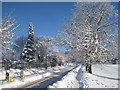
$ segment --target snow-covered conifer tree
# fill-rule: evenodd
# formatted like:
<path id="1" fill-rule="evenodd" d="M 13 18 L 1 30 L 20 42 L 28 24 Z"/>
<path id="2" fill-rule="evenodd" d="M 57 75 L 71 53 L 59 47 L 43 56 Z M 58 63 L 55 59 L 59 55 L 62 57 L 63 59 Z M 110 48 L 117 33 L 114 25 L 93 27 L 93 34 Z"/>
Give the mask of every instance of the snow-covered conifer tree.
<path id="1" fill-rule="evenodd" d="M 28 34 L 28 38 L 22 53 L 21 56 L 21 62 L 22 60 L 25 64 L 26 63 L 27 66 L 28 64 L 30 68 L 31 67 L 33 66 L 30 66 L 35 64 L 35 47 L 34 36 L 33 27 L 32 23 L 29 23 L 29 29 Z"/>

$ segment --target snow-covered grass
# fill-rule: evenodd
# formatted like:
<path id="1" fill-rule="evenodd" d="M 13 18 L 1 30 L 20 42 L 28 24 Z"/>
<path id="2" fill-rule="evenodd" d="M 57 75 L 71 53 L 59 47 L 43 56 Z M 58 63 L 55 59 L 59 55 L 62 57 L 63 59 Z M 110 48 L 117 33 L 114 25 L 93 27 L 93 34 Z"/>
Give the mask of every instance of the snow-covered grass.
<path id="1" fill-rule="evenodd" d="M 110 64 L 112 65 L 100 64 L 95 65 L 91 66 L 93 67 L 93 74 L 90 74 L 85 71 L 85 68 L 82 69 L 83 73 L 83 79 L 80 79 L 84 82 L 83 83 L 84 88 L 118 88 L 118 65 L 114 65 Z"/>
<path id="2" fill-rule="evenodd" d="M 118 72 L 119 68 L 118 70 L 118 64 L 97 64 L 92 66 L 93 68 L 93 72 L 94 74 L 108 77 L 113 78 L 119 78 L 118 75 L 119 70 Z"/>
<path id="3" fill-rule="evenodd" d="M 11 75 L 13 78 L 13 82 L 8 82 L 4 80 L 5 78 L 5 70 L 3 69 L 0 70 L 0 89 L 5 88 L 15 88 L 22 87 L 22 86 L 35 81 L 39 79 L 43 79 L 43 78 L 51 75 L 57 72 L 61 72 L 59 71 L 65 68 L 72 67 L 70 66 L 74 67 L 75 64 L 68 64 L 66 65 L 58 66 L 54 67 L 50 67 L 47 69 L 43 68 L 39 68 L 35 69 L 37 68 L 25 69 L 24 72 L 27 76 L 24 80 L 21 80 L 20 75 L 20 71 L 22 70 L 18 69 L 10 69 L 9 71 Z"/>
<path id="4" fill-rule="evenodd" d="M 70 72 L 65 76 L 60 80 L 62 81 L 57 81 L 57 82 L 50 86 L 48 87 L 51 88 L 118 88 L 118 80 L 119 78 L 120 79 L 119 77 L 118 79 L 118 67 L 117 63 L 116 65 L 114 64 L 115 65 L 111 64 L 95 64 L 92 66 L 93 70 L 93 74 L 91 74 L 85 71 L 85 67 L 83 66 L 84 67 L 80 68 L 82 66 L 77 67 L 77 68 Z"/>

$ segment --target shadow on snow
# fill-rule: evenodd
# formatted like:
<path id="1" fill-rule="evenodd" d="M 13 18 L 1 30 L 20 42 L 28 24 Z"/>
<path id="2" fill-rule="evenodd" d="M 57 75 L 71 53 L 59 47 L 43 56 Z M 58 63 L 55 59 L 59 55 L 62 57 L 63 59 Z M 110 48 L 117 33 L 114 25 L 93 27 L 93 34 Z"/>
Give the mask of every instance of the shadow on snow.
<path id="1" fill-rule="evenodd" d="M 103 78 L 115 80 L 120 80 L 120 79 L 108 77 L 99 75 L 93 74 L 93 75 Z"/>

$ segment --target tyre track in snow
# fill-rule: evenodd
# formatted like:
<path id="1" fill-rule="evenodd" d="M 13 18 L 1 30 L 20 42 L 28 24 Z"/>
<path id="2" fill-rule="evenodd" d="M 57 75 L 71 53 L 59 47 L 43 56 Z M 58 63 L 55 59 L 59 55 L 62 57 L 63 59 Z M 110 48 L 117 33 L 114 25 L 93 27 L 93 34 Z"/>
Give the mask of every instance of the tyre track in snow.
<path id="1" fill-rule="evenodd" d="M 81 71 L 80 73 L 82 66 L 83 65 L 78 65 L 75 69 L 71 70 L 68 74 L 63 77 L 62 78 L 62 79 L 56 82 L 51 85 L 49 85 L 49 88 L 79 88 L 81 83 L 79 83 L 80 81 L 78 80 L 80 80 L 79 76 L 81 76 Z"/>
<path id="2" fill-rule="evenodd" d="M 87 72 L 82 70 L 84 66 L 85 65 L 82 65 L 78 72 L 78 74 L 76 78 L 78 80 L 79 84 L 79 88 L 88 88 L 90 86 L 86 83 L 88 82 L 84 79 L 84 73 Z"/>
<path id="3" fill-rule="evenodd" d="M 71 71 L 77 68 L 78 66 L 78 65 L 73 68 L 69 70 L 60 72 L 61 73 L 56 73 L 48 78 L 47 78 L 43 80 L 38 83 L 35 84 L 28 87 L 26 88 L 49 88 L 47 87 L 54 84 L 52 83 L 57 83 L 55 82 L 59 81 L 66 75 Z"/>

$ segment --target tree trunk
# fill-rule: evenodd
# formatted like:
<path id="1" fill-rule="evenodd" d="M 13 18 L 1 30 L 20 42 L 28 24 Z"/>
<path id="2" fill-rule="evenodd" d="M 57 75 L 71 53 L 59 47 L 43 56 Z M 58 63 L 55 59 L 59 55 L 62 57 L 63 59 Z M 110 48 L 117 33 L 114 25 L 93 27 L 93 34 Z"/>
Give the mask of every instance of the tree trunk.
<path id="1" fill-rule="evenodd" d="M 92 74 L 92 69 L 91 62 L 88 66 L 88 72 Z"/>
<path id="2" fill-rule="evenodd" d="M 92 68 L 91 63 L 87 64 L 89 63 L 86 63 L 86 71 L 92 74 Z"/>
<path id="3" fill-rule="evenodd" d="M 87 72 L 88 70 L 88 64 L 87 62 L 85 66 L 86 70 Z"/>
<path id="4" fill-rule="evenodd" d="M 47 69 L 47 65 L 45 65 L 45 69 Z"/>
<path id="5" fill-rule="evenodd" d="M 45 69 L 47 69 L 47 61 L 45 61 Z"/>

